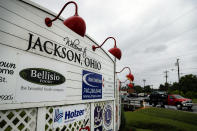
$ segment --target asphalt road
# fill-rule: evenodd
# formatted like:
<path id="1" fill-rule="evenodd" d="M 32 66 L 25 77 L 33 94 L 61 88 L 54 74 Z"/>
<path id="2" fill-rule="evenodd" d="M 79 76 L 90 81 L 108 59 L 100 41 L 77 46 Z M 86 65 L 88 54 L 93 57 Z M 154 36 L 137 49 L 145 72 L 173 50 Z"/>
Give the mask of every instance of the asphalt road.
<path id="1" fill-rule="evenodd" d="M 191 112 L 197 113 L 197 104 L 194 104 L 194 106 L 192 108 L 193 111 Z"/>

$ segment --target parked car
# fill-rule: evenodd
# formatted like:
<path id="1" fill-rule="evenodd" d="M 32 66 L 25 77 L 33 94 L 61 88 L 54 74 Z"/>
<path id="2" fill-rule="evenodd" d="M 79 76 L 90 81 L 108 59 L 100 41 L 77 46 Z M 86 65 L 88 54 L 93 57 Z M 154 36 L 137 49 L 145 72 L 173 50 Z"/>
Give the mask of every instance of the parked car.
<path id="1" fill-rule="evenodd" d="M 160 105 L 162 106 L 160 107 L 165 107 L 165 105 L 167 105 L 176 106 L 177 108 L 177 109 L 181 110 L 183 106 L 184 107 L 187 107 L 190 111 L 192 108 L 193 104 L 191 99 L 185 98 L 179 95 L 175 94 L 168 94 L 165 92 L 154 92 L 150 94 L 149 104 L 153 106 Z"/>
<path id="2" fill-rule="evenodd" d="M 121 95 L 121 101 L 124 103 L 129 103 L 130 102 L 131 98 L 130 98 L 126 95 Z"/>
<path id="3" fill-rule="evenodd" d="M 127 96 L 129 97 L 131 98 L 132 97 L 138 97 L 138 94 L 136 93 L 132 93 Z"/>
<path id="4" fill-rule="evenodd" d="M 147 97 L 147 93 L 140 93 L 139 92 L 138 97 Z"/>
<path id="5" fill-rule="evenodd" d="M 145 102 L 149 102 L 150 100 L 150 95 L 147 95 L 144 99 Z"/>

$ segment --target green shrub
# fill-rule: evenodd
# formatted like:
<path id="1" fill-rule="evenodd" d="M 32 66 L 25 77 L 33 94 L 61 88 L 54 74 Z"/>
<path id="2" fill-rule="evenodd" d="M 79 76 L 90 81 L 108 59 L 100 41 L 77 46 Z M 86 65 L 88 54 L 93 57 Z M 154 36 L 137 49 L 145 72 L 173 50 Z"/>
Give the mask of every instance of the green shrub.
<path id="1" fill-rule="evenodd" d="M 186 92 L 185 96 L 188 98 L 195 98 L 195 92 L 189 91 L 187 92 Z"/>
<path id="2" fill-rule="evenodd" d="M 125 112 L 126 120 L 126 125 L 127 129 L 131 129 L 133 127 L 137 129 L 137 131 L 138 131 L 139 128 L 145 130 L 150 129 L 148 130 L 157 131 L 196 131 L 197 129 L 197 114 L 173 110 L 158 108 L 149 108 L 145 109 L 139 110 L 135 112 Z"/>
<path id="3" fill-rule="evenodd" d="M 183 92 L 178 90 L 176 90 L 169 93 L 172 94 L 178 94 L 182 96 L 185 96 Z"/>

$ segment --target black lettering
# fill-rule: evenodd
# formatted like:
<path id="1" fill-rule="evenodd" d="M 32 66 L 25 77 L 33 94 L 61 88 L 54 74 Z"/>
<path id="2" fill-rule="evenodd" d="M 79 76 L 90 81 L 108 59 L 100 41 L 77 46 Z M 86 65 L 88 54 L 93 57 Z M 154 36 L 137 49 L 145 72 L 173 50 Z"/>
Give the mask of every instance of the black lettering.
<path id="1" fill-rule="evenodd" d="M 94 68 L 94 60 L 90 59 L 89 63 L 90 61 L 90 67 L 93 68 Z"/>
<path id="2" fill-rule="evenodd" d="M 9 67 L 15 69 L 16 68 L 15 64 L 12 63 L 11 62 Z"/>
<path id="3" fill-rule="evenodd" d="M 89 58 L 86 57 L 85 60 L 85 64 L 88 68 L 90 63 L 89 62 Z"/>
<path id="4" fill-rule="evenodd" d="M 10 74 L 10 75 L 14 74 L 14 71 L 13 70 L 5 69 L 0 68 L 0 73 L 3 74 Z"/>
<path id="5" fill-rule="evenodd" d="M 87 57 L 86 56 L 87 47 L 85 47 L 83 51 L 83 58 Z"/>
<path id="6" fill-rule="evenodd" d="M 67 44 L 69 47 L 69 42 L 70 42 L 68 37 L 66 37 L 63 39 L 64 41 L 67 40 L 66 42 L 66 46 Z"/>
<path id="7" fill-rule="evenodd" d="M 42 51 L 43 52 L 40 40 L 39 36 L 38 38 L 35 43 L 35 44 L 32 48 L 32 49 L 36 49 L 36 46 L 38 46 L 41 52 Z"/>
<path id="8" fill-rule="evenodd" d="M 0 67 L 11 68 L 15 69 L 16 67 L 17 66 L 13 63 L 9 63 L 2 61 L 0 63 Z"/>
<path id="9" fill-rule="evenodd" d="M 66 48 L 62 48 L 62 52 L 63 54 L 62 58 L 65 58 L 66 56 Z"/>
<path id="10" fill-rule="evenodd" d="M 101 63 L 99 61 L 97 65 L 98 66 L 98 70 L 102 69 L 101 68 Z"/>
<path id="11" fill-rule="evenodd" d="M 76 62 L 80 63 L 81 58 L 81 54 L 79 54 L 75 53 L 75 61 L 74 62 L 78 61 Z"/>
<path id="12" fill-rule="evenodd" d="M 71 61 L 74 59 L 74 53 L 70 50 L 68 50 L 67 53 L 67 58 L 70 62 Z"/>
<path id="13" fill-rule="evenodd" d="M 62 58 L 62 55 L 61 57 L 60 53 L 58 49 L 62 46 L 57 46 L 57 44 L 55 44 L 54 50 L 54 54 L 53 55 L 57 56 L 58 53 L 58 56 Z"/>
<path id="14" fill-rule="evenodd" d="M 1 77 L 0 75 L 0 82 L 5 83 L 6 83 L 6 78 L 5 77 Z"/>
<path id="15" fill-rule="evenodd" d="M 8 100 L 13 100 L 13 95 L 0 95 L 0 99 L 1 101 Z"/>
<path id="16" fill-rule="evenodd" d="M 53 43 L 49 41 L 45 41 L 43 47 L 44 45 L 44 49 L 46 53 L 51 54 L 52 54 L 52 50 L 50 53 L 47 49 L 47 43 L 51 44 L 53 47 Z"/>
<path id="17" fill-rule="evenodd" d="M 33 34 L 29 33 L 30 37 L 29 38 L 29 44 L 27 50 L 28 51 L 31 47 Z"/>

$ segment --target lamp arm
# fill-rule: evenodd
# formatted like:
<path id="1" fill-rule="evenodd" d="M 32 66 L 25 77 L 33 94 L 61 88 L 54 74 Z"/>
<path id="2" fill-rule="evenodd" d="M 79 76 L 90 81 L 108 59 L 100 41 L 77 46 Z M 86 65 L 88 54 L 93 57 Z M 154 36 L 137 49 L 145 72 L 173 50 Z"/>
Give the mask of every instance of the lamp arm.
<path id="1" fill-rule="evenodd" d="M 123 82 L 120 83 L 124 83 L 129 79 L 127 79 Z"/>
<path id="2" fill-rule="evenodd" d="M 120 72 L 116 72 L 116 73 L 120 73 L 126 68 L 128 68 L 130 73 L 131 73 L 131 71 L 129 67 L 124 67 Z"/>
<path id="3" fill-rule="evenodd" d="M 76 8 L 75 9 L 75 16 L 78 16 L 78 8 L 77 4 L 73 1 L 69 1 L 71 2 L 67 2 L 64 6 L 56 17 L 52 20 L 49 22 L 52 22 L 58 19 L 61 14 L 65 8 L 68 4 L 73 3 L 74 4 Z"/>
<path id="4" fill-rule="evenodd" d="M 99 48 L 109 39 L 113 39 L 115 44 L 114 47 L 116 47 L 116 41 L 114 37 L 109 37 L 106 39 L 105 40 L 101 45 L 96 47 L 94 45 L 93 50 L 96 50 L 94 49 Z"/>

